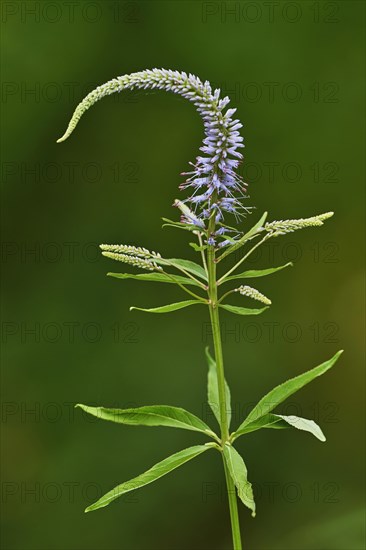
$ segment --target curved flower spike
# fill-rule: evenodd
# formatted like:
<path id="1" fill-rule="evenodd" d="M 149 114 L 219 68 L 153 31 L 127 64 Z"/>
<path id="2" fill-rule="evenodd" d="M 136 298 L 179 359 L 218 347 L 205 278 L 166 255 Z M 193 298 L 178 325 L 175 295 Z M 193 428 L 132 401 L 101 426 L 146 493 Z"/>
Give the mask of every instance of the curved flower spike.
<path id="1" fill-rule="evenodd" d="M 118 77 L 98 87 L 87 95 L 75 110 L 65 133 L 57 142 L 62 142 L 70 136 L 84 113 L 101 98 L 126 89 L 160 89 L 178 94 L 192 102 L 203 119 L 205 135 L 201 149 L 206 156 L 198 156 L 191 172 L 186 173 L 189 177 L 180 187 L 184 189 L 191 189 L 191 195 L 184 202 L 189 202 L 197 217 L 204 221 L 214 215 L 217 222 L 221 221 L 226 211 L 240 217 L 242 211 L 247 209 L 240 202 L 245 188 L 242 180 L 236 172 L 242 155 L 237 149 L 243 147 L 243 140 L 238 131 L 242 126 L 239 120 L 232 117 L 237 109 L 229 109 L 223 112 L 230 101 L 228 97 L 220 98 L 220 89 L 212 90 L 209 81 L 202 82 L 197 76 L 183 72 L 162 69 L 150 69 Z"/>

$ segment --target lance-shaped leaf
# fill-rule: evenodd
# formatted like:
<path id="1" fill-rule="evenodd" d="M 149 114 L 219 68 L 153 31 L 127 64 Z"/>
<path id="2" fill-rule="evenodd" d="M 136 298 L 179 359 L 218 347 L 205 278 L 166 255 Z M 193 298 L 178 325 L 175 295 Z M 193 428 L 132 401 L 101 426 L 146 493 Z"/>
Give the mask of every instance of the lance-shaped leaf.
<path id="1" fill-rule="evenodd" d="M 208 401 L 209 405 L 215 416 L 220 426 L 221 426 L 220 404 L 218 387 L 217 374 L 216 362 L 210 354 L 207 346 L 205 350 L 209 371 L 208 369 L 208 385 L 207 389 Z M 225 390 L 226 412 L 226 416 L 228 428 L 230 427 L 231 417 L 231 396 L 229 387 L 225 379 Z"/>
<path id="2" fill-rule="evenodd" d="M 182 408 L 162 405 L 146 406 L 135 408 L 126 409 L 95 407 L 91 407 L 86 405 L 78 404 L 77 407 L 94 416 L 101 419 L 127 425 L 164 426 L 184 429 L 201 432 L 213 438 L 217 439 L 215 434 L 206 423 L 196 416 Z"/>
<path id="3" fill-rule="evenodd" d="M 265 212 L 256 224 L 245 234 L 234 244 L 228 247 L 221 255 L 218 259 L 219 262 L 221 260 L 225 257 L 237 250 L 242 246 L 250 239 L 252 238 L 258 233 L 262 230 L 265 221 L 269 213 Z"/>
<path id="4" fill-rule="evenodd" d="M 287 429 L 291 426 L 283 420 L 277 415 L 269 413 L 265 415 L 250 423 L 244 427 L 234 432 L 231 437 L 232 441 L 241 435 L 253 432 L 263 428 L 284 429 Z"/>
<path id="5" fill-rule="evenodd" d="M 130 307 L 130 311 L 135 310 L 153 313 L 166 313 L 184 308 L 192 305 L 205 303 L 203 301 L 195 300 L 187 300 L 167 305 L 154 308 L 142 308 L 134 306 Z"/>
<path id="6" fill-rule="evenodd" d="M 229 444 L 225 444 L 224 449 L 224 458 L 231 476 L 237 489 L 238 495 L 240 499 L 252 512 L 252 517 L 255 517 L 255 505 L 253 492 L 251 483 L 247 480 L 247 468 L 242 458 L 235 448 Z"/>
<path id="7" fill-rule="evenodd" d="M 317 377 L 322 375 L 334 365 L 341 354 L 344 350 L 339 350 L 332 358 L 311 370 L 289 380 L 276 387 L 263 397 L 250 413 L 235 433 L 240 435 L 243 429 L 250 424 L 270 412 L 287 398 L 296 392 Z"/>
<path id="8" fill-rule="evenodd" d="M 265 311 L 269 307 L 258 308 L 260 309 L 250 308 L 245 308 L 237 306 L 235 306 L 227 304 L 220 304 L 219 308 L 220 307 L 232 313 L 240 315 L 256 315 L 260 314 Z"/>
<path id="9" fill-rule="evenodd" d="M 288 416 L 279 415 L 275 415 L 287 423 L 291 426 L 297 429 L 309 432 L 322 442 L 327 441 L 320 427 L 312 420 L 307 419 L 300 417 L 292 415 Z"/>
<path id="10" fill-rule="evenodd" d="M 106 275 L 112 277 L 119 279 L 132 279 L 144 281 L 160 282 L 167 283 L 178 283 L 186 285 L 192 285 L 200 287 L 202 287 L 192 279 L 178 275 L 174 274 L 170 275 L 163 273 L 159 273 L 155 272 L 139 274 L 121 273 L 116 273 L 110 272 Z"/>
<path id="11" fill-rule="evenodd" d="M 326 439 L 320 427 L 313 421 L 301 417 L 290 415 L 292 416 L 286 416 L 269 413 L 261 417 L 242 428 L 232 434 L 231 440 L 234 441 L 240 436 L 263 428 L 282 429 L 288 429 L 292 427 L 296 428 L 300 430 L 307 431 L 313 435 L 319 440 L 324 442 Z"/>
<path id="12" fill-rule="evenodd" d="M 176 453 L 156 464 L 151 468 L 142 474 L 130 480 L 119 485 L 107 493 L 93 504 L 86 508 L 85 512 L 89 512 L 106 506 L 124 494 L 142 487 L 155 481 L 192 459 L 216 445 L 210 443 L 205 445 L 199 445 L 188 448 Z"/>
<path id="13" fill-rule="evenodd" d="M 230 276 L 224 279 L 222 283 L 232 280 L 247 278 L 254 278 L 263 277 L 272 274 L 285 268 L 290 266 L 294 266 L 292 262 L 289 262 L 283 265 L 274 268 L 270 268 L 261 270 L 249 270 L 239 274 Z"/>
<path id="14" fill-rule="evenodd" d="M 172 258 L 170 259 L 154 258 L 154 260 L 157 264 L 164 265 L 169 265 L 174 267 L 182 269 L 202 279 L 207 283 L 207 278 L 206 273 L 203 267 L 198 264 L 194 262 L 189 260 Z"/>

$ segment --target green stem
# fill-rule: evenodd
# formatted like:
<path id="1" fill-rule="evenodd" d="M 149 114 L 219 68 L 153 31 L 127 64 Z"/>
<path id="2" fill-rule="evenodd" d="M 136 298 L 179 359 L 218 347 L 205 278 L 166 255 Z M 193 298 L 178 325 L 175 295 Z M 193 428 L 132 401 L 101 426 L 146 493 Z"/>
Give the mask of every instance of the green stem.
<path id="1" fill-rule="evenodd" d="M 207 301 L 202 297 L 198 295 L 191 291 L 182 284 L 175 279 L 173 275 L 164 271 L 163 272 L 163 273 L 172 279 L 180 288 L 193 297 L 205 303 L 207 303 Z"/>
<path id="2" fill-rule="evenodd" d="M 221 437 L 221 441 L 222 447 L 229 439 L 229 427 L 227 421 L 227 407 L 225 389 L 225 382 L 223 358 L 218 306 L 217 293 L 215 254 L 214 246 L 209 246 L 207 252 L 208 281 L 209 285 L 208 291 L 209 299 L 209 308 L 212 328 L 217 374 L 219 401 Z M 237 500 L 234 483 L 228 470 L 223 456 L 230 512 L 231 523 L 233 543 L 234 550 L 242 550 L 238 512 Z M 214 228 L 214 218 L 210 221 L 209 234 L 213 232 Z"/>
<path id="3" fill-rule="evenodd" d="M 219 300 L 218 303 L 219 304 L 229 295 L 237 291 L 236 290 L 236 289 L 232 290 L 231 290 L 227 292 L 223 295 L 222 296 Z"/>
<path id="4" fill-rule="evenodd" d="M 203 249 L 203 242 L 201 234 L 198 231 L 198 237 L 199 245 L 201 249 L 201 255 L 204 269 L 208 278 L 208 271 L 206 259 L 204 250 Z"/>
<path id="5" fill-rule="evenodd" d="M 239 518 L 238 513 L 237 500 L 235 486 L 227 467 L 224 457 L 223 458 L 224 468 L 227 487 L 228 496 L 230 512 L 231 524 L 233 543 L 234 550 L 242 550 L 242 546 L 240 528 Z"/>

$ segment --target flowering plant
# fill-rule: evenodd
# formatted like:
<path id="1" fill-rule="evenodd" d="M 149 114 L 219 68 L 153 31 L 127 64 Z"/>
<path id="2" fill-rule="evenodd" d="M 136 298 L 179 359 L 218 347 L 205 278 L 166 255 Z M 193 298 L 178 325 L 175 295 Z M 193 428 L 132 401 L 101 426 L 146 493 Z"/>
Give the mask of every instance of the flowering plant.
<path id="1" fill-rule="evenodd" d="M 186 300 L 149 309 L 138 307 L 129 308 L 152 313 L 167 313 L 194 305 L 208 306 L 212 327 L 214 356 L 206 349 L 208 368 L 208 402 L 220 427 L 218 434 L 201 419 L 184 409 L 165 405 L 159 405 L 125 409 L 115 409 L 77 405 L 91 415 L 120 424 L 176 427 L 200 432 L 212 441 L 182 450 L 156 464 L 139 476 L 114 488 L 86 509 L 87 512 L 104 507 L 125 493 L 135 490 L 158 479 L 202 453 L 212 449 L 222 454 L 227 486 L 234 550 L 242 549 L 237 502 L 237 497 L 255 514 L 254 496 L 244 460 L 234 447 L 235 440 L 247 433 L 264 428 L 280 429 L 293 428 L 309 432 L 321 441 L 326 441 L 323 432 L 314 421 L 296 416 L 286 416 L 273 412 L 285 399 L 328 370 L 335 364 L 342 351 L 313 369 L 280 384 L 264 396 L 235 430 L 231 430 L 230 390 L 225 378 L 219 312 L 223 309 L 237 315 L 259 315 L 271 305 L 271 300 L 255 288 L 242 284 L 224 293 L 220 292 L 223 284 L 244 279 L 264 277 L 290 266 L 291 262 L 281 266 L 260 270 L 247 270 L 238 274 L 237 270 L 258 247 L 269 240 L 303 228 L 320 226 L 334 214 L 330 212 L 308 218 L 266 222 L 267 212 L 250 229 L 240 230 L 243 219 L 250 209 L 244 205 L 245 185 L 237 171 L 243 155 L 237 150 L 244 146 L 239 131 L 242 126 L 238 119 L 232 119 L 236 109 L 225 109 L 230 101 L 228 97 L 221 98 L 219 89 L 212 91 L 211 85 L 190 74 L 164 69 L 152 69 L 118 77 L 96 88 L 78 105 L 60 142 L 68 138 L 87 109 L 104 96 L 127 89 L 161 89 L 179 94 L 193 103 L 203 119 L 205 134 L 201 150 L 206 156 L 198 156 L 190 171 L 183 174 L 188 177 L 179 189 L 190 192 L 188 197 L 174 202 L 181 214 L 180 221 L 174 221 L 163 218 L 166 224 L 191 233 L 196 242 L 190 243 L 201 259 L 201 264 L 184 259 L 165 258 L 159 253 L 134 245 L 101 244 L 102 254 L 106 257 L 146 271 L 145 273 L 108 273 L 113 277 L 120 279 L 131 279 L 177 284 L 190 298 Z M 235 292 L 264 304 L 259 308 L 250 308 L 227 303 L 226 298 Z M 218 276 L 218 270 L 223 259 L 241 250 L 245 251 L 232 267 Z"/>

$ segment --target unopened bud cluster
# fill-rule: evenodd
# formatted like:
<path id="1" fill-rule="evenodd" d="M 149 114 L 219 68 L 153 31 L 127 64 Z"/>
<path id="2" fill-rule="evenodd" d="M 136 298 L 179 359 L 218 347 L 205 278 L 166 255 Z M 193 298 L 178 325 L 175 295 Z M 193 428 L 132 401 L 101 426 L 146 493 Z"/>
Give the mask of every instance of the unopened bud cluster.
<path id="1" fill-rule="evenodd" d="M 160 254 L 153 251 L 151 252 L 147 249 L 143 247 L 138 247 L 131 245 L 115 245 L 101 244 L 100 247 L 103 252 L 111 252 L 121 254 L 119 253 L 133 255 L 141 257 L 149 258 L 153 257 L 160 258 L 161 256 Z"/>
<path id="2" fill-rule="evenodd" d="M 161 270 L 162 268 L 158 266 L 155 262 L 149 259 L 137 256 L 119 253 L 103 251 L 102 255 L 111 259 L 119 261 L 139 268 L 148 270 L 152 271 L 157 270 Z"/>
<path id="3" fill-rule="evenodd" d="M 138 247 L 131 245 L 115 245 L 101 244 L 100 247 L 103 255 L 107 257 L 142 269 L 153 270 L 162 270 L 153 260 L 155 258 L 161 258 L 160 254 L 153 251 L 151 252 L 147 249 L 143 247 Z"/>
<path id="4" fill-rule="evenodd" d="M 333 216 L 334 212 L 328 212 L 323 214 L 307 218 L 294 219 L 286 220 L 275 221 L 265 224 L 264 230 L 272 234 L 272 236 L 278 236 L 293 232 L 299 229 L 310 227 L 321 226 L 325 220 Z"/>
<path id="5" fill-rule="evenodd" d="M 239 288 L 235 289 L 235 292 L 239 292 L 240 294 L 251 298 L 261 302 L 267 305 L 271 305 L 271 300 L 257 290 L 249 286 L 245 285 L 241 285 Z"/>

